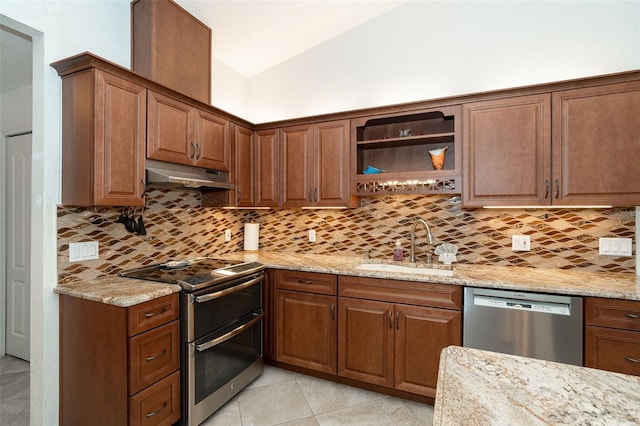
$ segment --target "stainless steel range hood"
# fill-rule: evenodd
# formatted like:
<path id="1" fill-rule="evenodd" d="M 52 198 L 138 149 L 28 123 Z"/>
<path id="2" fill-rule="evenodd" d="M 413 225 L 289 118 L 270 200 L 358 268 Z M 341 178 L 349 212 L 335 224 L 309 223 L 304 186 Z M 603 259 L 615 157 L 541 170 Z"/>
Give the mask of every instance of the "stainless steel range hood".
<path id="1" fill-rule="evenodd" d="M 201 168 L 170 163 L 147 159 L 145 164 L 147 183 L 152 184 L 172 185 L 190 188 L 208 188 L 226 190 L 235 188 L 235 186 L 229 182 L 229 173 L 224 171 L 210 170 Z"/>

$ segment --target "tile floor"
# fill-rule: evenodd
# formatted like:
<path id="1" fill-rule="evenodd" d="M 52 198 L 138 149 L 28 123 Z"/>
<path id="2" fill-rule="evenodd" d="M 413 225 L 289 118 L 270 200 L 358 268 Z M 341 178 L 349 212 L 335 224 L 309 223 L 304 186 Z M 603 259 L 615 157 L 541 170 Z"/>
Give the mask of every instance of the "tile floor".
<path id="1" fill-rule="evenodd" d="M 373 426 L 392 425 L 433 425 L 433 407 L 429 405 L 397 398 L 335 383 L 269 366 L 265 366 L 264 374 L 205 421 L 201 426 L 268 426 L 279 425 L 298 426 L 369 425 Z"/>
<path id="2" fill-rule="evenodd" d="M 397 398 L 335 383 L 269 366 L 265 366 L 264 374 L 205 421 L 202 426 L 270 426 L 279 425 L 298 426 L 369 425 L 373 426 L 392 425 L 412 426 L 433 424 L 433 406 Z M 0 426 L 29 426 L 29 363 L 10 356 L 0 356 Z"/>
<path id="3" fill-rule="evenodd" d="M 0 356 L 0 426 L 29 426 L 29 363 L 23 360 L 9 356 Z"/>

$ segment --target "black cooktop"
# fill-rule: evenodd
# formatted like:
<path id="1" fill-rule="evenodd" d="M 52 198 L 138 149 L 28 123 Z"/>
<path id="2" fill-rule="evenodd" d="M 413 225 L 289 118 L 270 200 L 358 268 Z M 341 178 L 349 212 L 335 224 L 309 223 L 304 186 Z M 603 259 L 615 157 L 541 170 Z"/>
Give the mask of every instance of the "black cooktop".
<path id="1" fill-rule="evenodd" d="M 182 260 L 150 265 L 121 272 L 120 276 L 136 279 L 181 285 L 184 290 L 190 292 L 216 286 L 233 285 L 236 279 L 258 273 L 266 267 L 258 262 L 247 262 L 210 258 L 193 258 Z"/>

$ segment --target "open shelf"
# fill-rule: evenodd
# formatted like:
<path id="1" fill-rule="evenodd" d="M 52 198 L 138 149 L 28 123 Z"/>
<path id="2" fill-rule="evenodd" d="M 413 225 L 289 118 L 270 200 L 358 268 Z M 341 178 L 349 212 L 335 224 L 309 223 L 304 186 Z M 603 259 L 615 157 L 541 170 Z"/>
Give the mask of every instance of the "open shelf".
<path id="1" fill-rule="evenodd" d="M 356 136 L 353 143 L 352 170 L 352 186 L 356 195 L 403 193 L 461 193 L 460 165 L 461 149 L 459 145 L 460 135 L 460 106 L 454 106 L 441 109 L 365 118 L 352 121 L 352 135 Z M 441 169 L 435 169 L 429 151 L 446 148 L 444 163 Z M 385 171 L 378 174 L 366 174 L 362 172 L 370 166 Z"/>

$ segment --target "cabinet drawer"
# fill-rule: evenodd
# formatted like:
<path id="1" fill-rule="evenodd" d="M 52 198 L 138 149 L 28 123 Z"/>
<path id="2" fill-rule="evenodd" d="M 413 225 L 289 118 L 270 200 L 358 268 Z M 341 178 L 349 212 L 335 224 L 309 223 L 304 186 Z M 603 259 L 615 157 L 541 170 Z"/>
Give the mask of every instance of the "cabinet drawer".
<path id="1" fill-rule="evenodd" d="M 179 318 L 178 292 L 170 295 L 166 296 L 133 306 L 128 309 L 128 336 L 132 336 Z"/>
<path id="2" fill-rule="evenodd" d="M 337 287 L 337 276 L 332 274 L 282 270 L 277 270 L 277 289 L 283 289 L 294 290 L 331 295 L 335 295 Z"/>
<path id="3" fill-rule="evenodd" d="M 462 287 L 454 285 L 447 285 L 419 282 L 350 276 L 339 276 L 339 296 L 351 297 L 397 303 L 402 303 L 451 309 L 460 310 L 462 305 Z"/>
<path id="4" fill-rule="evenodd" d="M 130 339 L 129 352 L 129 395 L 133 394 L 148 386 L 155 381 L 178 369 L 180 365 L 180 334 L 179 321 L 176 320 L 168 324 L 138 335 Z"/>
<path id="5" fill-rule="evenodd" d="M 627 374 L 640 376 L 640 332 L 623 330 L 619 330 L 591 326 L 586 327 L 585 340 L 586 351 L 585 360 L 585 365 L 588 367 L 602 369 Z"/>
<path id="6" fill-rule="evenodd" d="M 179 420 L 181 416 L 180 411 L 180 375 L 178 371 L 140 392 L 129 399 L 129 426 L 156 425 L 170 426 Z"/>
<path id="7" fill-rule="evenodd" d="M 608 327 L 631 330 L 640 331 L 640 302 L 635 301 L 589 297 L 585 299 L 585 321 L 587 325 L 591 325 Z"/>

